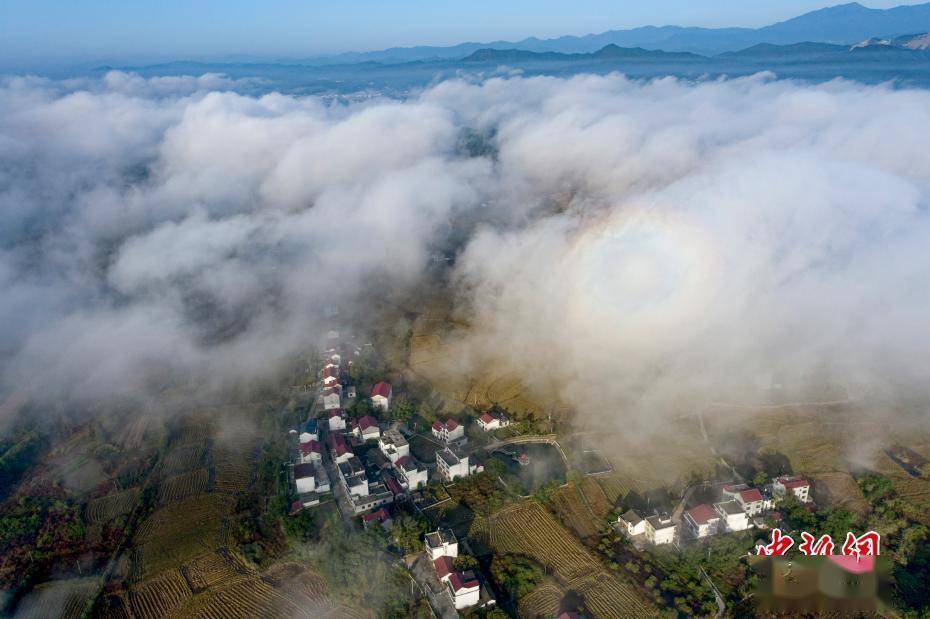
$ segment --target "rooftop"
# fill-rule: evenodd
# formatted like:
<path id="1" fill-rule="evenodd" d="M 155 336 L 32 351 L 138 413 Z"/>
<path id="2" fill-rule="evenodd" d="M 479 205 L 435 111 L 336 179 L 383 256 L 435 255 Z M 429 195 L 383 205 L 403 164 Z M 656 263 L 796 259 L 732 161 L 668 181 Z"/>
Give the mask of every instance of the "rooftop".
<path id="1" fill-rule="evenodd" d="M 761 493 L 758 489 L 752 488 L 748 488 L 750 489 L 741 490 L 739 494 L 743 502 L 750 503 L 761 501 L 765 500 L 764 499 Z"/>
<path id="2" fill-rule="evenodd" d="M 704 504 L 700 504 L 686 512 L 693 521 L 699 525 L 706 524 L 712 520 L 719 520 L 719 515 L 710 505 Z"/>
<path id="3" fill-rule="evenodd" d="M 675 526 L 671 519 L 666 516 L 665 518 L 658 515 L 653 515 L 646 519 L 655 530 L 660 530 L 670 528 L 674 528 Z"/>
<path id="4" fill-rule="evenodd" d="M 449 578 L 451 588 L 456 592 L 465 589 L 472 589 L 478 587 L 479 585 L 478 581 L 474 579 L 474 573 L 469 573 L 453 572 Z"/>
<path id="5" fill-rule="evenodd" d="M 432 532 L 426 534 L 426 540 L 428 545 L 432 548 L 436 548 L 440 547 L 444 544 L 456 543 L 456 539 L 453 532 L 448 529 L 439 529 L 439 530 Z"/>
<path id="6" fill-rule="evenodd" d="M 452 558 L 448 556 L 441 556 L 433 562 L 437 577 L 441 580 L 450 574 L 454 571 L 453 562 Z"/>
<path id="7" fill-rule="evenodd" d="M 311 463 L 302 463 L 294 466 L 293 470 L 295 479 L 299 479 L 311 477 L 314 477 L 316 473 L 314 465 Z"/>
<path id="8" fill-rule="evenodd" d="M 727 514 L 728 515 L 744 515 L 744 511 L 736 501 L 731 500 L 714 504 L 719 511 Z"/>
<path id="9" fill-rule="evenodd" d="M 633 525 L 634 526 L 641 522 L 642 518 L 636 511 L 631 509 L 625 512 L 621 515 L 621 519 L 625 522 Z"/>
<path id="10" fill-rule="evenodd" d="M 437 452 L 437 456 L 441 458 L 448 466 L 454 466 L 459 464 L 460 460 L 458 456 L 449 449 L 447 448 L 440 452 Z"/>
<path id="11" fill-rule="evenodd" d="M 372 387 L 371 397 L 381 396 L 382 397 L 389 398 L 391 394 L 391 385 L 387 382 L 381 381 L 374 385 L 373 389 Z"/>

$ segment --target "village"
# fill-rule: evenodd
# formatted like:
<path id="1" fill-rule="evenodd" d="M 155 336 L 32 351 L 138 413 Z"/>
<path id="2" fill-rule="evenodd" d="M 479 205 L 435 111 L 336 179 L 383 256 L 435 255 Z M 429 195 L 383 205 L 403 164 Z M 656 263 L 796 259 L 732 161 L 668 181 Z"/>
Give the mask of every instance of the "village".
<path id="1" fill-rule="evenodd" d="M 394 395 L 392 385 L 385 381 L 376 382 L 368 394 L 359 394 L 356 386 L 350 384 L 349 370 L 358 351 L 339 344 L 338 332 L 330 332 L 326 350 L 322 353 L 319 380 L 308 407 L 306 421 L 290 432 L 293 457 L 289 477 L 297 497 L 291 506 L 291 514 L 334 500 L 346 521 L 359 518 L 364 529 L 377 526 L 390 533 L 393 522 L 392 513 L 402 505 L 407 510 L 417 510 L 422 503 L 418 491 L 433 482 L 450 483 L 484 471 L 483 463 L 466 449 L 465 426 L 452 419 L 437 420 L 427 432 L 416 434 L 399 422 L 384 424 L 376 416 L 390 411 Z M 435 607 L 441 610 L 446 606 L 457 611 L 475 607 L 493 607 L 495 601 L 484 577 L 472 570 L 455 570 L 454 561 L 459 555 L 459 544 L 451 530 L 439 529 L 423 536 L 423 549 L 431 564 L 431 573 L 421 574 L 422 583 Z M 432 441 L 435 451 L 435 462 L 425 463 L 418 460 L 411 451 L 409 439 Z M 510 424 L 506 416 L 484 413 L 475 423 L 486 433 Z M 349 420 L 346 409 L 360 398 L 368 398 L 371 413 Z"/>
<path id="2" fill-rule="evenodd" d="M 528 498 L 539 484 L 568 488 L 567 471 L 572 468 L 592 478 L 613 472 L 610 463 L 595 451 L 582 448 L 583 460 L 570 463 L 555 434 L 519 435 L 506 413 L 493 408 L 458 419 L 441 416 L 428 425 L 415 425 L 392 416 L 399 395 L 389 380 L 378 379 L 365 391 L 351 374 L 363 347 L 342 343 L 338 331 L 331 331 L 317 362 L 312 385 L 306 388 L 302 423 L 290 431 L 291 462 L 287 473 L 295 499 L 290 507 L 292 515 L 327 504 L 334 506 L 348 525 L 368 530 L 376 527 L 390 536 L 396 519 L 414 515 L 428 521 L 431 508 L 447 501 L 456 484 L 486 471 L 487 462 L 495 465 L 491 477 L 498 483 L 519 497 Z M 808 509 L 814 507 L 810 480 L 794 475 L 778 475 L 763 483 L 756 477 L 753 482 L 710 480 L 682 489 L 681 495 L 642 504 L 618 501 L 606 523 L 638 549 L 668 546 L 680 551 L 718 537 L 756 529 L 761 537 L 781 519 L 779 507 L 787 498 Z M 451 619 L 461 613 L 495 608 L 494 590 L 472 554 L 469 539 L 461 539 L 441 520 L 432 520 L 434 528 L 420 535 L 420 551 L 405 557 L 406 567 L 437 615 Z M 558 466 L 545 465 L 542 480 L 534 480 L 533 470 L 546 458 L 537 448 L 545 448 Z"/>

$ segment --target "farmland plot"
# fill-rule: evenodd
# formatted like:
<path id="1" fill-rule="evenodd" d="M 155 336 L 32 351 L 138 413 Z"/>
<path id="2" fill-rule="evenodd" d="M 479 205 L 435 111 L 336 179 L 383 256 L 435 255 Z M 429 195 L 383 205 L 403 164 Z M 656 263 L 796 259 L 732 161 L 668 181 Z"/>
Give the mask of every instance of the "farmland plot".
<path id="1" fill-rule="evenodd" d="M 560 519 L 573 531 L 580 537 L 584 539 L 596 536 L 599 531 L 597 525 L 592 519 L 591 515 L 581 498 L 574 484 L 570 483 L 551 494 L 551 502 Z"/>
<path id="2" fill-rule="evenodd" d="M 621 580 L 614 574 L 606 570 L 597 558 L 590 552 L 539 504 L 535 502 L 525 502 L 505 508 L 494 517 L 491 526 L 491 541 L 496 551 L 527 555 L 545 566 L 557 580 L 581 594 L 596 617 L 623 617 L 655 615 L 655 609 L 632 585 Z"/>
<path id="3" fill-rule="evenodd" d="M 134 615 L 141 618 L 150 618 L 162 617 L 181 606 L 192 596 L 192 592 L 185 579 L 179 570 L 173 569 L 164 572 L 153 578 L 132 587 L 129 592 L 130 606 Z"/>
<path id="4" fill-rule="evenodd" d="M 128 514 L 134 507 L 138 501 L 139 491 L 137 488 L 131 488 L 121 492 L 112 493 L 92 500 L 88 502 L 85 515 L 88 522 L 93 523 L 103 523 L 122 515 Z"/>
<path id="5" fill-rule="evenodd" d="M 158 499 L 159 504 L 164 504 L 173 501 L 179 501 L 197 494 L 205 493 L 208 489 L 209 477 L 209 472 L 204 468 L 167 478 L 161 484 L 159 488 Z"/>
<path id="6" fill-rule="evenodd" d="M 94 598 L 100 585 L 100 581 L 95 578 L 76 578 L 55 581 L 39 584 L 23 598 L 17 606 L 16 617 L 27 619 L 44 619 L 48 618 L 77 619 L 81 617 L 86 605 Z"/>
<path id="7" fill-rule="evenodd" d="M 580 482 L 579 489 L 583 494 L 592 510 L 598 518 L 606 518 L 613 508 L 613 502 L 609 500 L 604 490 L 595 478 L 587 477 Z"/>
<path id="8" fill-rule="evenodd" d="M 227 553 L 220 551 L 206 554 L 184 564 L 181 570 L 193 591 L 198 592 L 223 583 L 229 582 L 238 576 L 250 574 L 251 570 L 247 569 L 242 563 L 231 559 Z"/>

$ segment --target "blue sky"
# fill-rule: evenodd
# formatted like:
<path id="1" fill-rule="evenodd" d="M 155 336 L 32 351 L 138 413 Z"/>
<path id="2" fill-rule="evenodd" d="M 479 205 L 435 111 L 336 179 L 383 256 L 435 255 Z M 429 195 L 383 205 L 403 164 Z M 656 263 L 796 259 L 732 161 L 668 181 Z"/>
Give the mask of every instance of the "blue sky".
<path id="1" fill-rule="evenodd" d="M 353 50 L 378 49 L 395 45 L 448 44 L 469 40 L 518 39 L 533 35 L 543 37 L 594 32 L 645 25 L 760 26 L 836 3 L 813 0 L 779 0 L 764 2 L 741 0 L 719 0 L 700 2 L 693 0 L 562 0 L 271 0 L 264 2 L 247 0 L 0 0 L 0 52 L 7 62 L 54 60 L 205 58 L 232 54 L 299 56 Z M 869 0 L 865 5 L 878 8 L 919 2 L 904 0 Z"/>

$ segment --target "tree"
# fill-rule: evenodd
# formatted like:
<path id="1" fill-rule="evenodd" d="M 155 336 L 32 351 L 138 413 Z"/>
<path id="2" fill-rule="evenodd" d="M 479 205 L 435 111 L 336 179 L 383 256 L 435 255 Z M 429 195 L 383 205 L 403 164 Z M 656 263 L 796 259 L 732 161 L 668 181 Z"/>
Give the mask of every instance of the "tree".
<path id="1" fill-rule="evenodd" d="M 507 554 L 495 556 L 491 563 L 490 572 L 495 581 L 515 599 L 520 599 L 529 593 L 539 583 L 543 580 L 545 576 L 543 571 L 536 563 L 525 557 L 518 555 Z"/>
<path id="2" fill-rule="evenodd" d="M 460 554 L 454 561 L 454 566 L 457 571 L 461 571 L 476 570 L 480 568 L 479 563 L 476 558 L 470 555 Z"/>
<path id="3" fill-rule="evenodd" d="M 405 554 L 416 551 L 421 547 L 423 537 L 427 530 L 427 524 L 421 519 L 414 518 L 410 516 L 402 516 L 394 521 L 392 531 L 397 544 Z"/>
<path id="4" fill-rule="evenodd" d="M 411 419 L 417 411 L 417 405 L 409 399 L 403 396 L 400 396 L 396 398 L 391 407 L 393 418 L 400 422 L 405 423 Z"/>

